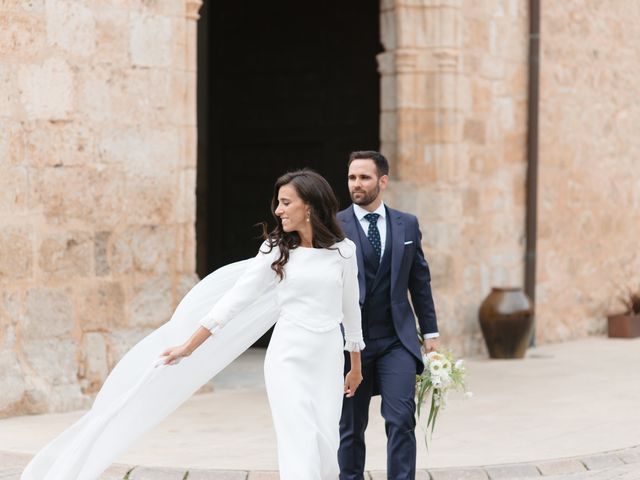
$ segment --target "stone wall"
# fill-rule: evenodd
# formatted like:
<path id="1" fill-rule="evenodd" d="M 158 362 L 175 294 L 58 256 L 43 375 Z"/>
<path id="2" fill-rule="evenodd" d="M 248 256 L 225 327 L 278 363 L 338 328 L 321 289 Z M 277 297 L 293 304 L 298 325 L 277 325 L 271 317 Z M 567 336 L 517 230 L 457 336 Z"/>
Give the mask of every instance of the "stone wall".
<path id="1" fill-rule="evenodd" d="M 637 133 L 640 122 L 640 104 L 637 97 L 640 68 L 637 49 L 630 40 L 640 36 L 640 5 L 636 2 L 566 0 L 561 2 L 544 2 L 542 10 L 541 43 L 540 171 L 537 301 L 538 338 L 542 341 L 560 341 L 605 331 L 605 315 L 620 309 L 615 300 L 623 287 L 640 288 L 640 138 Z"/>
<path id="2" fill-rule="evenodd" d="M 122 354 L 149 330 L 167 320 L 182 294 L 194 283 L 195 149 L 195 11 L 199 5 L 177 0 L 90 1 L 86 0 L 12 0 L 0 2 L 0 415 L 73 409 L 84 406 Z"/>
<path id="3" fill-rule="evenodd" d="M 382 107 L 381 126 L 382 148 L 392 162 L 390 204 L 417 213 L 423 229 L 425 252 L 431 267 L 436 307 L 445 344 L 460 354 L 474 354 L 484 349 L 477 318 L 478 306 L 493 286 L 523 286 L 525 207 L 528 15 L 526 1 L 427 0 L 406 2 L 399 0 L 383 2 L 382 30 L 385 52 L 378 57 L 382 79 Z"/>

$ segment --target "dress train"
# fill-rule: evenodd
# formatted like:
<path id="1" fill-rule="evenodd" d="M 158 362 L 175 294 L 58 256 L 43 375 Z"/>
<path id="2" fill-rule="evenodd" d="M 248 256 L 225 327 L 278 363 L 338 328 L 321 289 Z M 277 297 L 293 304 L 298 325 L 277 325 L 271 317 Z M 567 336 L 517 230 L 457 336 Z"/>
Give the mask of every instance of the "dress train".
<path id="1" fill-rule="evenodd" d="M 96 480 L 137 438 L 156 425 L 185 401 L 202 386 L 260 338 L 278 319 L 278 307 L 273 289 L 267 290 L 223 328 L 219 330 L 191 355 L 176 365 L 164 366 L 159 356 L 165 348 L 181 344 L 187 340 L 199 325 L 199 322 L 234 284 L 255 258 L 228 265 L 217 270 L 198 283 L 179 304 L 170 321 L 151 333 L 132 348 L 119 362 L 107 378 L 90 411 L 45 447 L 32 459 L 21 476 L 21 480 Z"/>

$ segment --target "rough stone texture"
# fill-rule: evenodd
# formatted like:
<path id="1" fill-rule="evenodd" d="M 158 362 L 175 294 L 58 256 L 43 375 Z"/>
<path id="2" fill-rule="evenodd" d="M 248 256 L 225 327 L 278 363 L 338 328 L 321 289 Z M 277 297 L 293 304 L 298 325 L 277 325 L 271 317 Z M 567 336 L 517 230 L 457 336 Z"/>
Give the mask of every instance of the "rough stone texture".
<path id="1" fill-rule="evenodd" d="M 195 63 L 195 13 L 199 4 L 183 0 L 141 1 L 36 0 L 0 2 L 0 271 L 0 415 L 84 408 L 107 374 L 126 350 L 152 329 L 167 320 L 182 295 L 195 283 L 195 110 L 194 75 Z"/>
<path id="2" fill-rule="evenodd" d="M 457 0 L 444 2 L 383 2 L 381 28 L 385 52 L 378 57 L 382 81 L 382 105 L 381 128 L 382 151 L 390 157 L 392 181 L 388 203 L 417 214 L 423 229 L 423 246 L 432 271 L 432 281 L 441 330 L 448 346 L 461 355 L 485 351 L 477 319 L 478 306 L 493 286 L 519 286 L 523 285 L 527 47 L 527 3 L 521 0 L 508 2 L 494 1 Z"/>
<path id="3" fill-rule="evenodd" d="M 134 341 L 165 320 L 194 279 L 196 142 L 195 51 L 197 0 L 138 1 L 41 0 L 0 2 L 0 287 L 17 292 L 18 316 L 0 327 L 0 340 L 14 339 L 0 373 L 16 392 L 0 393 L 0 415 L 7 415 L 16 398 L 41 410 L 64 404 L 64 392 L 90 391 L 103 373 L 103 358 L 110 368 Z M 462 356 L 485 352 L 477 320 L 478 306 L 493 286 L 522 286 L 524 269 L 528 8 L 526 0 L 413 0 L 380 2 L 381 41 L 385 50 L 378 57 L 381 80 L 381 148 L 391 161 L 392 175 L 388 204 L 416 213 L 424 230 L 423 246 L 430 265 L 440 327 L 447 346 Z M 538 342 L 558 341 L 605 332 L 605 314 L 621 308 L 614 303 L 620 287 L 637 287 L 640 255 L 636 246 L 640 231 L 640 140 L 636 134 L 640 109 L 635 97 L 637 56 L 627 39 L 639 37 L 640 5 L 630 2 L 551 2 L 542 9 L 538 268 L 536 308 Z M 65 292 L 69 318 L 63 321 L 53 309 L 52 329 L 61 329 L 66 353 L 54 353 L 26 304 L 31 291 Z M 65 367 L 57 377 L 38 356 L 51 355 Z M 87 333 L 104 335 L 98 359 L 83 351 L 98 338 Z M 48 312 L 42 311 L 39 320 L 48 326 Z M 15 382 L 20 371 L 26 383 Z"/>
<path id="4" fill-rule="evenodd" d="M 623 288 L 637 288 L 640 284 L 640 252 L 637 247 L 640 230 L 640 138 L 634 133 L 640 120 L 640 108 L 635 93 L 639 68 L 636 53 L 627 47 L 626 39 L 640 36 L 640 4 L 610 1 L 588 2 L 571 0 L 560 2 L 546 2 L 542 11 L 540 134 L 540 178 L 537 298 L 538 338 L 542 341 L 559 341 L 605 332 L 606 315 L 622 309 L 615 301 Z"/>

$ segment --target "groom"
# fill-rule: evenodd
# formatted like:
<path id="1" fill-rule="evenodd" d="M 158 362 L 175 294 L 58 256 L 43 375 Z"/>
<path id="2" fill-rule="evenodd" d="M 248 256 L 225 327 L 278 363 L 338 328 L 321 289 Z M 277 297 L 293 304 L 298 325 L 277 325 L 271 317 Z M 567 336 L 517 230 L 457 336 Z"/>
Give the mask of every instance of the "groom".
<path id="1" fill-rule="evenodd" d="M 423 368 L 414 312 L 417 317 L 419 328 L 424 337 L 424 347 L 427 352 L 438 348 L 438 331 L 430 284 L 430 274 L 421 246 L 421 234 L 416 217 L 387 207 L 382 201 L 382 193 L 387 186 L 389 169 L 388 162 L 382 154 L 374 151 L 361 151 L 350 154 L 348 174 L 348 185 L 353 205 L 337 214 L 345 235 L 357 245 L 358 275 L 364 339 L 367 347 L 362 351 L 362 365 L 363 381 L 353 397 L 344 399 L 340 425 L 341 441 L 338 454 L 340 466 L 340 480 L 363 480 L 365 461 L 365 431 L 368 421 L 369 406 L 372 395 L 380 394 L 387 438 L 387 474 L 389 480 L 414 480 L 416 465 L 415 410 L 415 377 Z M 407 293 L 411 294 L 412 312 Z M 349 371 L 348 356 L 345 372 Z"/>

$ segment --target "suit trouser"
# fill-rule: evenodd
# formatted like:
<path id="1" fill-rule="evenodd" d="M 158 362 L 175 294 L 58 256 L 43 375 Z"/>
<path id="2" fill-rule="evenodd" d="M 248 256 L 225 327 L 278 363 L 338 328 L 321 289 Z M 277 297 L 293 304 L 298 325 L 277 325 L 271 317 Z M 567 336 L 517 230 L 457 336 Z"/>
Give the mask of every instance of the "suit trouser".
<path id="1" fill-rule="evenodd" d="M 344 398 L 340 427 L 341 441 L 338 455 L 340 467 L 340 480 L 363 480 L 366 454 L 365 433 L 368 422 L 369 405 L 372 396 L 378 389 L 381 396 L 381 413 L 384 419 L 387 438 L 387 474 L 389 480 L 414 480 L 416 464 L 415 411 L 415 391 L 416 359 L 401 343 L 396 336 L 366 341 L 367 346 L 362 353 L 363 381 L 352 398 Z M 350 368 L 348 353 L 345 370 Z"/>

